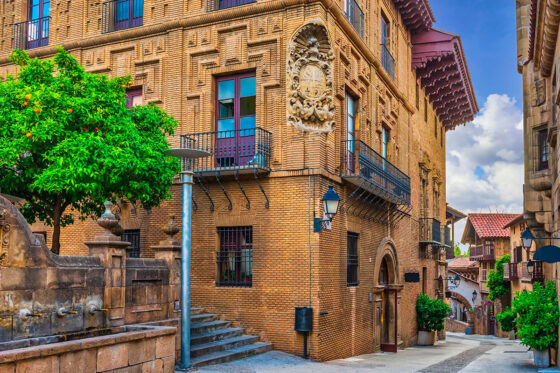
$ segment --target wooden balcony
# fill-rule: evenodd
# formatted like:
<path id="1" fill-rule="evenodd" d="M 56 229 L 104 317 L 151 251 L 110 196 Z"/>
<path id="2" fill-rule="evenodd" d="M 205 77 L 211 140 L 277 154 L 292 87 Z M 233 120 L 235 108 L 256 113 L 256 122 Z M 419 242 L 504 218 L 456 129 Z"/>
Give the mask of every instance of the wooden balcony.
<path id="1" fill-rule="evenodd" d="M 470 260 L 486 261 L 490 261 L 495 260 L 495 250 L 493 242 L 492 243 L 474 246 L 470 246 Z"/>
<path id="2" fill-rule="evenodd" d="M 519 280 L 518 269 L 518 264 L 520 263 L 504 263 L 503 266 L 504 271 L 504 275 L 503 279 L 505 280 L 514 281 Z"/>
<path id="3" fill-rule="evenodd" d="M 519 264 L 521 264 L 521 280 L 524 282 L 544 282 L 543 262 L 539 261 L 533 261 L 534 266 L 533 269 L 533 273 L 530 275 L 527 269 L 527 262 L 523 262 Z"/>

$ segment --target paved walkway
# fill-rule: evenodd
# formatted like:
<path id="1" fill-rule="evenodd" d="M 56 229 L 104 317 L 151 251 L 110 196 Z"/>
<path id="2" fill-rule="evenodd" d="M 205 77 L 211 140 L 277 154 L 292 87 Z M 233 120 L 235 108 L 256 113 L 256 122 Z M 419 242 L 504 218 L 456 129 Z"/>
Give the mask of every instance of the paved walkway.
<path id="1" fill-rule="evenodd" d="M 303 373 L 376 372 L 420 372 L 424 373 L 477 372 L 502 373 L 525 372 L 538 372 L 533 364 L 532 353 L 517 341 L 512 341 L 491 336 L 468 336 L 458 333 L 447 333 L 447 340 L 438 342 L 436 346 L 425 347 L 417 346 L 401 350 L 397 354 L 385 353 L 376 353 L 322 363 L 313 362 L 296 356 L 277 351 L 268 352 L 264 354 L 233 362 L 201 368 L 198 372 L 205 373 L 269 373 L 283 372 Z"/>

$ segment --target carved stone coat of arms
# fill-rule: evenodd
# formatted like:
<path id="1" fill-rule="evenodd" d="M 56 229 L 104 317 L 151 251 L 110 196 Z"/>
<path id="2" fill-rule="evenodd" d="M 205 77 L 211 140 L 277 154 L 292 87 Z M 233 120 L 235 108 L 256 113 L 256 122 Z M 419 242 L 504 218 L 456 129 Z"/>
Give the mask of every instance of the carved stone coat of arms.
<path id="1" fill-rule="evenodd" d="M 331 49 L 327 30 L 321 20 L 315 20 L 301 27 L 296 33 L 289 45 L 287 67 L 287 87 L 288 91 L 287 106 L 287 116 L 288 124 L 305 131 L 320 133 L 331 132 L 334 128 L 335 106 L 333 102 L 333 65 L 334 55 Z"/>

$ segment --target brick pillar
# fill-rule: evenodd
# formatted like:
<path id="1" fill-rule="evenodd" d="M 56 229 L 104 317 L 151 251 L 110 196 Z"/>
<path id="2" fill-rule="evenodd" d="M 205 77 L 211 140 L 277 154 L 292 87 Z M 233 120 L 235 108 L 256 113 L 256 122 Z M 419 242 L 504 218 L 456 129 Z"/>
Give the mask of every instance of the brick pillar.
<path id="1" fill-rule="evenodd" d="M 181 259 L 181 246 L 173 236 L 179 232 L 179 229 L 175 223 L 173 214 L 171 215 L 169 221 L 162 229 L 164 233 L 168 235 L 167 239 L 160 241 L 158 245 L 150 247 L 154 250 L 156 260 L 157 259 L 161 259 L 165 261 L 169 270 L 169 274 L 168 309 L 168 317 L 172 318 L 176 318 L 180 316 L 180 296 L 181 282 L 180 275 L 181 267 L 180 263 Z"/>
<path id="2" fill-rule="evenodd" d="M 89 249 L 89 255 L 99 257 L 105 270 L 104 276 L 105 280 L 104 301 L 102 305 L 92 305 L 98 309 L 108 309 L 105 311 L 88 309 L 87 312 L 106 312 L 106 321 L 108 326 L 117 326 L 124 325 L 124 317 L 126 278 L 126 250 L 130 243 L 121 241 L 118 236 L 114 235 L 111 231 L 119 222 L 111 212 L 112 203 L 106 201 L 105 205 L 106 211 L 98 220 L 98 224 L 106 230 L 103 234 L 95 237 L 93 241 L 85 242 Z"/>

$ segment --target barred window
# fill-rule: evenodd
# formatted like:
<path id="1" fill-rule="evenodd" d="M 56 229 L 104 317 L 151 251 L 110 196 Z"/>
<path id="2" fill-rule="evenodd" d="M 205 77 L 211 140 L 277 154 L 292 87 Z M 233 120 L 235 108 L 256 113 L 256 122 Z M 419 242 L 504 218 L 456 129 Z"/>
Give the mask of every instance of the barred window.
<path id="1" fill-rule="evenodd" d="M 549 149 L 547 139 L 548 134 L 546 130 L 538 131 L 538 167 L 538 171 L 544 170 L 548 169 Z"/>
<path id="2" fill-rule="evenodd" d="M 131 242 L 131 248 L 129 252 L 129 257 L 135 258 L 139 258 L 140 256 L 140 230 L 124 230 L 123 234 L 121 236 L 121 241 Z"/>
<path id="3" fill-rule="evenodd" d="M 348 232 L 347 237 L 347 286 L 358 286 L 358 234 Z"/>
<path id="4" fill-rule="evenodd" d="M 217 286 L 252 287 L 252 282 L 253 250 L 252 227 L 218 227 L 219 243 L 219 250 L 217 253 Z"/>

